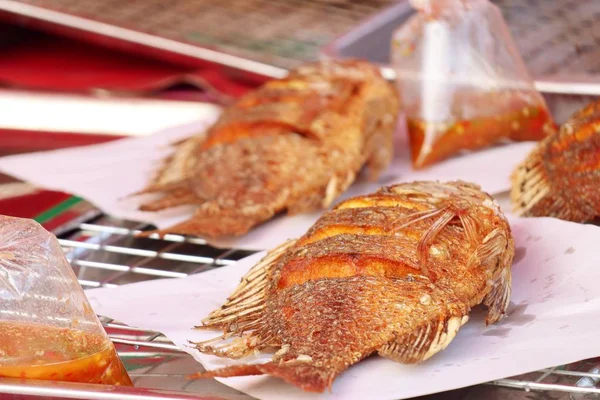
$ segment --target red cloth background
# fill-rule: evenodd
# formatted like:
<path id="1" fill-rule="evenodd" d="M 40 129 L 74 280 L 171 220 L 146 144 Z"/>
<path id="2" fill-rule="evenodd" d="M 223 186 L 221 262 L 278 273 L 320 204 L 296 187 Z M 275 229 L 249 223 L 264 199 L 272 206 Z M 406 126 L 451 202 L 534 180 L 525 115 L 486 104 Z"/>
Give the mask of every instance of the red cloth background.
<path id="1" fill-rule="evenodd" d="M 251 89 L 256 83 L 234 79 L 217 66 L 194 67 L 172 63 L 89 44 L 66 38 L 24 29 L 0 23 L 0 87 L 36 91 L 72 93 L 95 95 L 131 96 L 192 101 L 211 101 L 223 104 Z M 119 136 L 79 134 L 75 132 L 54 133 L 19 130 L 0 129 L 0 156 L 4 155 L 93 144 L 118 139 Z M 70 198 L 69 194 L 42 190 L 33 194 L 0 200 L 0 214 L 32 218 L 50 208 Z M 10 177 L 0 174 L 0 185 L 12 181 Z"/>

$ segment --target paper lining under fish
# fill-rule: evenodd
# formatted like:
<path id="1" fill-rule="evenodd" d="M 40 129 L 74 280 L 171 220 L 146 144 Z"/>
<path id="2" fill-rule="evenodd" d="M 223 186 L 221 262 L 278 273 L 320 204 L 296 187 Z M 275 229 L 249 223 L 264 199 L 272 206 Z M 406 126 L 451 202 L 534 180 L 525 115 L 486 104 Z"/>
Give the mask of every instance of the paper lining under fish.
<path id="1" fill-rule="evenodd" d="M 278 377 L 307 391 L 321 392 L 330 387 L 336 376 L 354 364 L 374 353 L 404 363 L 416 363 L 429 358 L 449 345 L 475 305 L 483 304 L 488 307 L 486 323 L 495 323 L 503 317 L 509 304 L 514 243 L 509 224 L 493 199 L 474 185 L 463 182 L 415 182 L 385 187 L 372 194 L 346 200 L 321 217 L 303 237 L 285 243 L 271 252 L 249 271 L 224 305 L 209 316 L 199 329 L 223 329 L 223 335 L 211 340 L 194 344 L 200 352 L 236 359 L 269 349 L 277 349 L 272 361 L 265 364 L 232 366 L 200 374 L 196 377 L 226 377 L 267 374 Z"/>
<path id="2" fill-rule="evenodd" d="M 374 179 L 389 165 L 392 158 L 392 136 L 396 126 L 398 102 L 393 86 L 384 79 L 376 67 L 366 62 L 350 60 L 346 61 L 324 61 L 303 66 L 293 71 L 284 79 L 273 80 L 244 96 L 235 104 L 227 109 L 208 132 L 183 141 L 143 193 L 157 193 L 162 196 L 141 206 L 143 211 L 156 211 L 181 205 L 198 205 L 192 218 L 161 232 L 210 236 L 240 235 L 284 210 L 292 214 L 328 207 L 352 183 L 365 164 Z"/>
<path id="3" fill-rule="evenodd" d="M 535 217 L 547 216 L 577 222 L 586 222 L 600 216 L 600 144 L 600 101 L 596 101 L 573 114 L 569 120 L 560 128 L 559 132 L 543 140 L 516 169 L 512 177 L 511 198 L 515 212 L 520 215 Z"/>

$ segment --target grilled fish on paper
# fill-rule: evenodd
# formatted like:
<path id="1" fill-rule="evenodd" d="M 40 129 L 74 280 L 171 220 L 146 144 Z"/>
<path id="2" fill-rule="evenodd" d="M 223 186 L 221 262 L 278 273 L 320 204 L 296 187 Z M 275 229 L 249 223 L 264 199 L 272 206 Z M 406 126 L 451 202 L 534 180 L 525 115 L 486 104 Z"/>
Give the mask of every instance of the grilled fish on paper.
<path id="1" fill-rule="evenodd" d="M 281 378 L 305 390 L 320 392 L 330 386 L 337 375 L 362 359 L 374 353 L 404 363 L 416 363 L 427 359 L 447 347 L 468 317 L 471 307 L 482 303 L 488 307 L 487 323 L 494 323 L 503 317 L 509 301 L 514 244 L 509 224 L 493 199 L 474 185 L 462 182 L 416 182 L 385 187 L 372 194 L 346 200 L 321 217 L 303 238 L 285 243 L 271 252 L 250 270 L 224 305 L 204 320 L 202 328 L 223 329 L 223 336 L 195 344 L 200 352 L 233 358 L 240 358 L 268 348 L 278 348 L 271 363 L 233 366 L 200 374 L 199 377 L 224 377 L 267 374 Z"/>
<path id="2" fill-rule="evenodd" d="M 516 213 L 525 216 L 548 216 L 576 222 L 584 222 L 592 220 L 600 215 L 600 101 L 596 101 L 575 113 L 561 128 L 558 133 L 543 140 L 516 169 L 512 177 L 511 199 Z"/>
<path id="3" fill-rule="evenodd" d="M 209 131 L 181 143 L 144 193 L 160 193 L 162 197 L 141 206 L 141 210 L 154 211 L 185 204 L 198 205 L 195 214 L 188 220 L 164 232 L 205 235 L 213 237 L 244 234 L 254 226 L 285 210 L 295 213 L 326 207 L 353 182 L 357 174 L 366 163 L 373 179 L 388 165 L 392 157 L 392 136 L 396 123 L 398 103 L 393 87 L 382 78 L 377 68 L 363 61 L 325 61 L 298 68 L 283 79 L 270 81 L 258 89 L 246 95 L 225 111 Z"/>

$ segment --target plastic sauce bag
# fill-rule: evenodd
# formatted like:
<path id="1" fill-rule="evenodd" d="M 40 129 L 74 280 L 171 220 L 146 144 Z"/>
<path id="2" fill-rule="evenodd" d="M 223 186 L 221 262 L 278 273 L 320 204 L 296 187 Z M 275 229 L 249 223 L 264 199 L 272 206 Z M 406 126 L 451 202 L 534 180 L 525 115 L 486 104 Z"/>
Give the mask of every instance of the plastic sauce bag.
<path id="1" fill-rule="evenodd" d="M 133 385 L 112 344 L 90 305 L 55 236 L 48 232 L 39 224 L 32 220 L 0 216 L 0 377 L 20 378 L 120 385 Z"/>
<path id="2" fill-rule="evenodd" d="M 391 52 L 392 62 L 397 74 L 397 85 L 402 105 L 407 120 L 413 166 L 419 168 L 438 162 L 464 150 L 480 149 L 505 140 L 538 140 L 555 131 L 555 126 L 542 96 L 538 93 L 508 30 L 499 9 L 487 0 L 410 0 L 418 12 L 394 33 Z"/>

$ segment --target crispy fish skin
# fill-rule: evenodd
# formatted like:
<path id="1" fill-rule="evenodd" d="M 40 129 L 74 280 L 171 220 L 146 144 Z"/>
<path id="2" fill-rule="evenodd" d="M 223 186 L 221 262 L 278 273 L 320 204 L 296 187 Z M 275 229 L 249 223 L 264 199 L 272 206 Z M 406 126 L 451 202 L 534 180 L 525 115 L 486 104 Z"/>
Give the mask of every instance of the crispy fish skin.
<path id="1" fill-rule="evenodd" d="M 162 232 L 202 235 L 212 237 L 244 234 L 256 225 L 285 210 L 291 214 L 327 207 L 352 183 L 363 166 L 368 165 L 371 178 L 375 178 L 392 160 L 392 139 L 398 112 L 398 99 L 393 87 L 380 74 L 377 68 L 366 62 L 351 60 L 347 61 L 325 61 L 300 67 L 283 79 L 270 81 L 258 89 L 244 96 L 234 105 L 227 109 L 207 133 L 179 143 L 176 150 L 143 193 L 158 193 L 162 197 L 141 206 L 141 210 L 155 211 L 186 204 L 198 205 L 192 218 Z"/>
<path id="2" fill-rule="evenodd" d="M 548 137 L 541 142 L 513 172 L 512 179 L 511 199 L 515 213 L 523 216 L 534 217 L 548 216 L 575 222 L 586 222 L 600 216 L 600 144 L 600 101 L 596 101 L 573 114 L 569 120 L 561 127 L 557 134 Z"/>
<path id="3" fill-rule="evenodd" d="M 307 391 L 321 392 L 330 387 L 335 377 L 353 364 L 374 353 L 402 363 L 416 363 L 427 359 L 447 347 L 468 317 L 471 307 L 482 303 L 488 307 L 487 323 L 494 323 L 502 318 L 509 304 L 514 243 L 508 222 L 493 199 L 474 185 L 462 182 L 414 182 L 381 188 L 378 192 L 344 201 L 327 213 L 302 237 L 285 243 L 271 252 L 248 272 L 226 303 L 204 320 L 201 329 L 223 329 L 223 335 L 211 340 L 194 344 L 201 352 L 232 358 L 240 358 L 268 348 L 278 348 L 271 362 L 265 364 L 232 366 L 199 374 L 198 377 L 222 377 L 267 374 L 278 377 Z"/>

